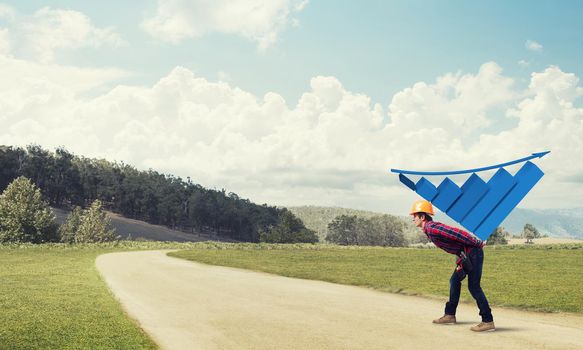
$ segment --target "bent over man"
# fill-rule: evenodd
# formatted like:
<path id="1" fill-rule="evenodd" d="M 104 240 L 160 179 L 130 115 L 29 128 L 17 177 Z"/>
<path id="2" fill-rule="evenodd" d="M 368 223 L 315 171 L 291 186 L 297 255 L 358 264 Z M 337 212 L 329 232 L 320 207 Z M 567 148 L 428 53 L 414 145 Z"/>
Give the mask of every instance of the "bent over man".
<path id="1" fill-rule="evenodd" d="M 411 212 L 415 226 L 421 228 L 431 242 L 448 253 L 457 255 L 457 265 L 450 279 L 450 290 L 449 299 L 445 307 L 445 315 L 432 322 L 438 324 L 456 324 L 455 316 L 461 292 L 461 281 L 468 275 L 468 288 L 472 296 L 476 301 L 483 322 L 471 328 L 472 331 L 480 332 L 485 331 L 494 331 L 495 327 L 492 314 L 486 297 L 480 285 L 484 255 L 483 250 L 484 242 L 469 232 L 431 220 L 434 214 L 432 204 L 424 199 L 414 202 Z"/>

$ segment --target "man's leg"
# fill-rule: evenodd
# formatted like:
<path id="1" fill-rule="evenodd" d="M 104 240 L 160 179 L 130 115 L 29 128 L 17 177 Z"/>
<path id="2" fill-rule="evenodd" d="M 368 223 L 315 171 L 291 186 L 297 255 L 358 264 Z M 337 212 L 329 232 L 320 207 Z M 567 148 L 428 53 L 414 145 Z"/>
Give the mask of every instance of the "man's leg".
<path id="1" fill-rule="evenodd" d="M 454 271 L 450 279 L 450 292 L 449 299 L 445 307 L 445 315 L 455 315 L 457 307 L 459 302 L 461 290 L 461 281 L 463 278 L 463 273 L 460 277 L 460 273 L 454 270 Z"/>
<path id="2" fill-rule="evenodd" d="M 484 255 L 482 249 L 473 249 L 470 253 L 470 257 L 473 267 L 472 271 L 468 275 L 468 289 L 475 300 L 480 311 L 480 315 L 482 318 L 482 322 L 493 322 L 493 318 L 489 304 L 480 284 L 482 272 Z"/>

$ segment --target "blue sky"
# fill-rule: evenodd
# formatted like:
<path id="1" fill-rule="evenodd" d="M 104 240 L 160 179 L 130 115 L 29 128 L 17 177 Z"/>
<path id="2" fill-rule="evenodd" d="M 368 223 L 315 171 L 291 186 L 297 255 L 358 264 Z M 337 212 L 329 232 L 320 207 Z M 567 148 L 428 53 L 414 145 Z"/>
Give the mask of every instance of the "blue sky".
<path id="1" fill-rule="evenodd" d="M 106 1 L 97 2 L 61 1 L 3 1 L 24 13 L 31 13 L 43 6 L 80 11 L 88 15 L 97 26 L 113 26 L 130 43 L 123 49 L 87 50 L 63 55 L 62 62 L 87 66 L 116 66 L 136 72 L 135 83 L 151 84 L 179 64 L 209 79 L 217 79 L 218 72 L 227 72 L 233 84 L 259 95 L 269 91 L 279 92 L 292 104 L 306 89 L 311 77 L 319 75 L 335 76 L 353 91 L 369 95 L 377 102 L 388 104 L 394 93 L 419 81 L 430 81 L 445 72 L 473 72 L 484 62 L 495 61 L 510 75 L 517 77 L 523 83 L 528 81 L 530 72 L 552 64 L 581 76 L 583 71 L 583 26 L 579 23 L 583 17 L 583 3 L 576 1 L 513 1 L 470 2 L 466 1 L 312 1 L 295 16 L 299 21 L 298 27 L 285 29 L 275 44 L 264 52 L 259 52 L 255 43 L 233 35 L 214 33 L 195 39 L 188 39 L 178 45 L 156 42 L 138 27 L 144 17 L 155 13 L 156 1 Z M 527 39 L 543 44 L 542 52 L 529 51 L 525 47 Z M 521 67 L 520 60 L 528 62 L 528 67 Z"/>
<path id="2" fill-rule="evenodd" d="M 231 189 L 256 201 L 283 205 L 314 204 L 345 206 L 382 211 L 399 209 L 398 201 L 411 200 L 386 172 L 387 168 L 462 168 L 498 163 L 550 149 L 553 155 L 547 162 L 550 174 L 523 205 L 534 207 L 574 207 L 582 194 L 583 165 L 572 166 L 569 161 L 583 150 L 583 135 L 580 79 L 583 75 L 583 3 L 540 1 L 383 1 L 219 0 L 99 1 L 0 1 L 0 73 L 5 79 L 0 85 L 0 121 L 6 126 L 0 133 L 0 143 L 18 145 L 38 143 L 48 148 L 62 145 L 79 154 L 129 162 L 142 169 L 152 168 L 186 177 L 197 178 L 203 185 Z"/>

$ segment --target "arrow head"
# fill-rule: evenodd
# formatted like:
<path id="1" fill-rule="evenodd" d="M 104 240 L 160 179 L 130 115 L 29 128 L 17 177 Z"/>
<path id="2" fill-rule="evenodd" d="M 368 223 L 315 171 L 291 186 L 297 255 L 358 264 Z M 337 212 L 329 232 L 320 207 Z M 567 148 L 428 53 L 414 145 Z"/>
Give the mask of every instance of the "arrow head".
<path id="1" fill-rule="evenodd" d="M 536 157 L 541 158 L 547 154 L 551 152 L 549 151 L 544 151 L 546 152 L 533 153 L 532 155 Z"/>

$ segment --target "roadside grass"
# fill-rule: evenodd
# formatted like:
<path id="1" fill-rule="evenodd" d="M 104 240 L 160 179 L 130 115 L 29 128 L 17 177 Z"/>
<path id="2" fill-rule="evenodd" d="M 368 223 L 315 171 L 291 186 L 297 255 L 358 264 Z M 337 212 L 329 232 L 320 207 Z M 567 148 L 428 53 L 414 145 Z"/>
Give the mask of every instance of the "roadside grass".
<path id="1" fill-rule="evenodd" d="M 95 266 L 95 260 L 98 255 L 110 252 L 141 249 L 192 248 L 190 244 L 172 244 L 153 242 L 123 242 L 116 244 L 96 244 L 78 245 L 54 244 L 32 245 L 0 245 L 0 349 L 157 349 L 155 343 L 124 312 L 101 278 Z"/>
<path id="2" fill-rule="evenodd" d="M 184 249 L 170 255 L 210 264 L 238 267 L 288 276 L 362 286 L 398 293 L 443 297 L 448 294 L 448 280 L 453 267 L 453 258 L 436 249 L 360 247 L 343 247 L 331 245 L 291 244 L 292 245 L 206 242 L 187 243 L 123 241 L 118 243 L 71 245 L 64 244 L 20 245 L 0 245 L 0 349 L 156 349 L 156 345 L 123 310 L 100 276 L 95 266 L 95 258 L 101 254 L 120 251 L 162 249 Z M 483 286 L 492 304 L 547 311 L 583 312 L 583 244 L 572 245 L 487 247 Z M 472 300 L 466 290 L 461 296 L 467 301 Z"/>
<path id="3" fill-rule="evenodd" d="M 373 288 L 378 290 L 413 295 L 420 295 L 447 299 L 449 292 L 449 280 L 455 264 L 454 257 L 438 249 L 359 247 L 344 247 L 329 245 L 258 245 L 217 243 L 201 245 L 195 250 L 173 252 L 168 255 L 202 263 L 248 269 L 286 276 Z M 583 244 L 566 244 L 542 246 L 495 246 L 486 248 L 482 285 L 491 305 L 549 312 L 583 312 Z M 467 289 L 465 279 L 461 301 L 475 303 Z"/>

